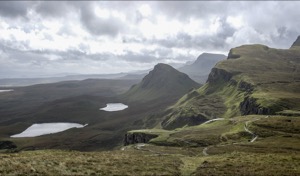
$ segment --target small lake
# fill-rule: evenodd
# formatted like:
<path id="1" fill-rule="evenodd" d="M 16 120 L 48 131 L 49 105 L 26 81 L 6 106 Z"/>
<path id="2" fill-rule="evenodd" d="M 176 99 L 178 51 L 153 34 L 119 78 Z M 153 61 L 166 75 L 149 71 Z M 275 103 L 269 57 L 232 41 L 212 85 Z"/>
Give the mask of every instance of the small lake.
<path id="1" fill-rule="evenodd" d="M 35 137 L 48 134 L 56 133 L 64 131 L 71 128 L 82 128 L 86 126 L 88 124 L 83 125 L 76 123 L 42 123 L 40 124 L 34 124 L 27 128 L 26 130 L 19 134 L 14 135 L 10 136 L 13 138 L 26 137 Z"/>
<path id="2" fill-rule="evenodd" d="M 6 92 L 15 91 L 12 89 L 8 89 L 6 90 L 0 90 L 0 94 L 2 92 Z"/>
<path id="3" fill-rule="evenodd" d="M 109 111 L 109 112 L 114 111 L 120 111 L 125 109 L 129 107 L 128 106 L 122 103 L 108 103 L 106 107 L 102 108 L 100 108 L 100 110 Z"/>

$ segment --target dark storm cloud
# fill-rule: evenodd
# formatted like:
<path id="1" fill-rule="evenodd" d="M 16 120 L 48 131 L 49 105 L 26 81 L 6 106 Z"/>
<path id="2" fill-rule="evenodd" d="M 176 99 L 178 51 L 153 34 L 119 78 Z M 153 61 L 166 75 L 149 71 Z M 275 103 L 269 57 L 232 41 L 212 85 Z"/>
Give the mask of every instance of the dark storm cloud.
<path id="1" fill-rule="evenodd" d="M 44 2 L 39 2 L 35 9 L 37 13 L 41 14 L 42 16 L 53 17 L 63 17 L 72 10 L 75 10 L 74 5 L 71 3 L 73 2 L 61 1 L 48 1 Z"/>
<path id="2" fill-rule="evenodd" d="M 102 35 L 115 36 L 121 31 L 122 27 L 121 21 L 117 18 L 113 17 L 110 17 L 106 19 L 97 17 L 94 11 L 92 4 L 84 6 L 81 7 L 81 20 L 82 24 L 86 27 L 88 31 L 95 35 Z"/>
<path id="3" fill-rule="evenodd" d="M 18 17 L 26 17 L 27 12 L 34 4 L 34 2 L 16 1 L 0 1 L 0 14 L 1 16 L 13 18 Z"/>

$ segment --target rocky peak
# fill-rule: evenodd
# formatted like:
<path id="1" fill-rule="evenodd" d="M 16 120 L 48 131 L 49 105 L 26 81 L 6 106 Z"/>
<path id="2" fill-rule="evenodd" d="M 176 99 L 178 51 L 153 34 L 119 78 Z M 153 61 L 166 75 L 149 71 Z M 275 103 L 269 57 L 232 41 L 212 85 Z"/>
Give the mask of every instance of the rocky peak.
<path id="1" fill-rule="evenodd" d="M 188 76 L 185 74 L 178 71 L 171 66 L 166 64 L 160 63 L 156 65 L 153 70 L 149 72 L 149 74 L 145 76 L 142 82 L 142 87 L 146 87 L 150 85 L 154 84 L 157 86 L 163 86 L 160 84 L 167 83 L 173 78 L 175 78 L 177 79 L 180 74 L 180 77 L 185 77 L 183 78 L 188 79 Z"/>
<path id="2" fill-rule="evenodd" d="M 300 47 L 300 36 L 298 36 L 298 37 L 291 47 L 296 47 L 294 46 Z"/>

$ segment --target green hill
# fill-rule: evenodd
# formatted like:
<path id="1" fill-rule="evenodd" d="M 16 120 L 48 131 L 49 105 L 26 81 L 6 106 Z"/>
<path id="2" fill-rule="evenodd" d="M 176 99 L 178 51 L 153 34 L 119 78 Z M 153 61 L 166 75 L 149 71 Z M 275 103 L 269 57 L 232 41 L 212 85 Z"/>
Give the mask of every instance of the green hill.
<path id="1" fill-rule="evenodd" d="M 143 102 L 159 100 L 163 101 L 174 100 L 178 99 L 181 96 L 185 94 L 190 90 L 194 88 L 198 88 L 200 85 L 191 79 L 185 74 L 178 71 L 172 67 L 166 64 L 157 64 L 152 71 L 150 71 L 148 75 L 147 74 L 139 84 L 135 85 L 128 91 L 124 95 L 129 101 L 138 102 Z"/>
<path id="2" fill-rule="evenodd" d="M 262 45 L 244 45 L 239 47 L 231 49 L 227 59 L 218 63 L 212 70 L 209 76 L 206 84 L 197 90 L 190 92 L 181 98 L 177 103 L 167 110 L 168 114 L 162 122 L 161 126 L 166 129 L 172 129 L 189 125 L 196 125 L 210 119 L 217 118 L 230 118 L 235 116 L 253 114 L 283 114 L 287 113 L 291 115 L 299 112 L 300 108 L 300 50 L 297 46 L 290 49 L 275 49 Z"/>

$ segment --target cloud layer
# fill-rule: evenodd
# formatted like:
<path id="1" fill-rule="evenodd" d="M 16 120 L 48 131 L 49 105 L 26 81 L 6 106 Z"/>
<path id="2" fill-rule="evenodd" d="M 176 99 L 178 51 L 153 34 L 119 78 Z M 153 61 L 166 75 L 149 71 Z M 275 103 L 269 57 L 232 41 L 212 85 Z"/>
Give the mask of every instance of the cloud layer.
<path id="1" fill-rule="evenodd" d="M 125 2 L 95 2 L 89 1 L 85 2 L 73 1 L 59 2 L 49 1 L 43 2 L 27 1 L 0 1 L 0 77 L 36 77 L 61 73 L 113 73 L 147 69 L 159 62 L 169 63 L 174 65 L 178 65 L 195 59 L 203 52 L 227 53 L 230 48 L 245 44 L 259 43 L 278 48 L 288 48 L 300 33 L 300 23 L 298 19 L 300 15 L 300 2 L 284 2 L 274 1 L 252 2 L 248 1 L 240 2 L 227 2 L 209 1 L 173 2 L 168 1 L 158 2 L 129 1 Z"/>

